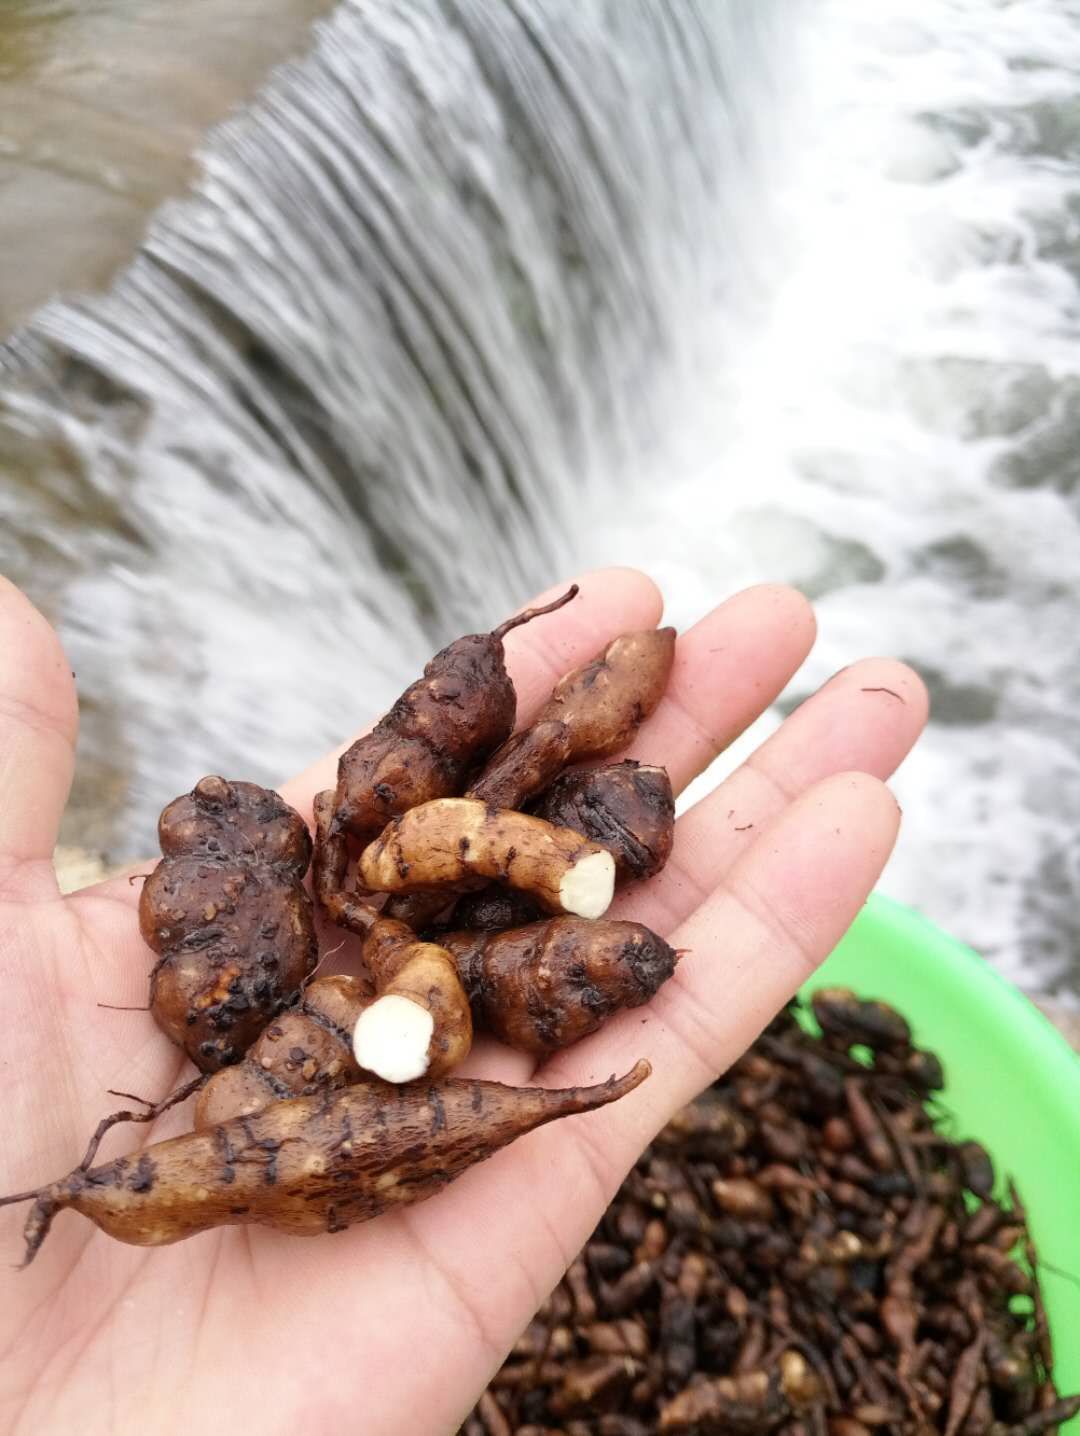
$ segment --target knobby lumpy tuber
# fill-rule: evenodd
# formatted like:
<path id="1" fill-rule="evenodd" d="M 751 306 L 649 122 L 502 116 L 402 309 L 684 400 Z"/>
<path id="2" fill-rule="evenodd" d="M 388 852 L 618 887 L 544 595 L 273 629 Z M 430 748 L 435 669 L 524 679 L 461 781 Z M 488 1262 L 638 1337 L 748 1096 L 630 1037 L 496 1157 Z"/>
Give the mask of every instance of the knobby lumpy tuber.
<path id="1" fill-rule="evenodd" d="M 312 843 L 302 818 L 274 792 L 254 784 L 209 776 L 165 808 L 158 823 L 163 859 L 143 884 L 139 909 L 142 936 L 159 957 L 150 978 L 150 1006 L 157 1024 L 206 1073 L 239 1060 L 270 1019 L 280 1011 L 315 965 L 317 949 L 311 901 L 301 885 L 311 858 Z"/>
<path id="2" fill-rule="evenodd" d="M 206 1129 L 234 1117 L 248 1116 L 279 1100 L 337 1090 L 358 1080 L 361 1074 L 352 1049 L 352 1035 L 358 1018 L 371 1001 L 370 985 L 356 976 L 341 974 L 318 978 L 306 988 L 298 1005 L 273 1019 L 246 1054 L 243 1061 L 213 1074 L 196 1100 L 194 1129 Z"/>
<path id="3" fill-rule="evenodd" d="M 678 955 L 671 947 L 642 924 L 620 921 L 589 922 L 567 916 L 500 933 L 454 932 L 439 939 L 457 965 L 477 1023 L 514 1048 L 540 1056 L 558 1050 L 595 1031 L 616 1010 L 638 1006 L 649 1000 L 674 971 Z"/>
<path id="4" fill-rule="evenodd" d="M 495 879 L 533 895 L 547 911 L 596 918 L 608 909 L 614 890 L 615 863 L 611 853 L 575 832 L 514 811 L 490 809 L 477 800 L 446 798 L 421 805 L 392 820 L 379 838 L 361 853 L 359 868 L 360 881 L 371 890 L 406 893 L 456 885 L 477 877 Z"/>
<path id="5" fill-rule="evenodd" d="M 650 1072 L 643 1060 L 624 1076 L 596 1086 L 563 1089 L 513 1088 L 481 1080 L 448 1080 L 438 1084 L 397 1088 L 380 1083 L 357 1085 L 339 1093 L 281 1100 L 257 1113 L 152 1145 L 136 1155 L 75 1173 L 36 1192 L 7 1200 L 34 1200 L 26 1225 L 26 1263 L 33 1259 L 57 1213 L 69 1207 L 87 1217 L 111 1237 L 140 1246 L 163 1245 L 225 1225 L 260 1224 L 300 1236 L 333 1231 L 433 1195 L 468 1168 L 545 1122 L 602 1106 L 633 1090 Z"/>

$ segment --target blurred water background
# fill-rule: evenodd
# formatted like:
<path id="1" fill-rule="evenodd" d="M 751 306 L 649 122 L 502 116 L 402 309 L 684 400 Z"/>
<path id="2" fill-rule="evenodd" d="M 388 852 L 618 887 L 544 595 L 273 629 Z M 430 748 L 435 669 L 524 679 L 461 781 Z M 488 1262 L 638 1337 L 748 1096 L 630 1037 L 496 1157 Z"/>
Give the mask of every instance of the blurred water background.
<path id="1" fill-rule="evenodd" d="M 1060 996 L 1080 991 L 1080 447 L 1080 2 L 1065 0 L 472 0 L 198 0 L 183 7 L 130 0 L 10 0 L 0 12 L 0 369 L 0 564 L 59 623 L 77 672 L 83 712 L 79 774 L 64 838 L 118 860 L 148 852 L 162 801 L 211 769 L 276 782 L 388 703 L 439 641 L 486 621 L 581 563 L 636 562 L 657 574 L 679 625 L 744 582 L 785 578 L 816 599 L 822 640 L 783 704 L 722 762 L 728 766 L 822 678 L 863 652 L 898 652 L 927 676 L 935 707 L 929 737 L 896 784 L 907 822 L 883 888 L 938 920 L 1028 987 Z"/>

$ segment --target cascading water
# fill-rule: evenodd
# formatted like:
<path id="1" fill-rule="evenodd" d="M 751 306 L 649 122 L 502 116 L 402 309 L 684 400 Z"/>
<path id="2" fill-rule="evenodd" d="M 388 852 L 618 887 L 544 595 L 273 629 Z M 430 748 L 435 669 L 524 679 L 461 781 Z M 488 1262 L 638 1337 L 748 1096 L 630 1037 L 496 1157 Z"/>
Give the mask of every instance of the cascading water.
<path id="1" fill-rule="evenodd" d="M 657 458 L 658 472 L 584 553 L 648 565 L 672 597 L 671 618 L 685 623 L 721 588 L 783 577 L 816 598 L 820 642 L 792 689 L 797 699 L 856 656 L 879 651 L 907 657 L 929 681 L 933 722 L 895 784 L 906 822 L 882 889 L 921 908 L 1029 988 L 1080 993 L 1080 465 L 1080 4 L 1045 0 L 824 0 L 798 35 L 797 149 L 788 155 L 765 265 L 776 276 L 752 320 L 711 367 L 670 429 L 682 443 Z M 774 713 L 724 761 L 734 762 L 779 719 Z"/>
<path id="2" fill-rule="evenodd" d="M 492 618 L 571 565 L 581 499 L 641 436 L 649 398 L 678 372 L 691 305 L 721 272 L 719 246 L 704 243 L 728 193 L 749 194 L 759 133 L 752 110 L 764 92 L 782 5 L 586 3 L 569 0 L 387 0 L 343 4 L 318 28 L 312 53 L 279 73 L 255 104 L 212 136 L 195 193 L 161 212 L 131 265 L 108 294 L 52 304 L 9 346 L 1 406 L 9 567 L 59 620 L 80 678 L 86 729 L 76 810 L 124 818 L 94 838 L 116 855 L 146 849 L 163 791 L 210 767 L 273 781 L 380 709 L 439 640 Z"/>
<path id="3" fill-rule="evenodd" d="M 486 619 L 582 562 L 637 561 L 658 575 L 679 624 L 745 581 L 786 578 L 817 598 L 822 638 L 797 693 L 865 651 L 898 651 L 930 677 L 938 717 L 897 787 L 908 822 L 886 883 L 1032 986 L 1065 989 L 1077 980 L 1080 796 L 1078 603 L 1076 276 L 1080 275 L 1079 5 L 1055 0 L 821 0 L 820 4 L 613 0 L 382 0 L 342 4 L 318 30 L 314 50 L 211 138 L 194 194 L 160 212 L 134 261 L 110 294 L 52 304 L 4 350 L 0 402 L 4 563 L 59 620 L 79 675 L 86 729 L 76 831 L 118 856 L 144 851 L 162 795 L 213 767 L 273 781 L 379 709 L 441 638 Z"/>

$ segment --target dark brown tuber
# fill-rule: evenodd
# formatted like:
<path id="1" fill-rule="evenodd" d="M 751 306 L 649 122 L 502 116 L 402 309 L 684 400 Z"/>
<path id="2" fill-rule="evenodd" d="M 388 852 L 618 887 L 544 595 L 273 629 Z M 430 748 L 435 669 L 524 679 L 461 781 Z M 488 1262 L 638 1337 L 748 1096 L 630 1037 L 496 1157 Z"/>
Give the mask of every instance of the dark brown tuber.
<path id="1" fill-rule="evenodd" d="M 316 962 L 316 942 L 311 901 L 301 885 L 311 858 L 311 840 L 302 818 L 273 791 L 211 775 L 165 808 L 158 823 L 163 859 L 143 884 L 138 911 L 144 940 L 160 956 L 150 978 L 150 1007 L 157 1024 L 206 1073 L 240 1060 L 266 1024 L 292 997 Z"/>
<path id="2" fill-rule="evenodd" d="M 390 819 L 426 801 L 461 793 L 470 770 L 510 736 L 516 712 L 516 693 L 506 669 L 503 639 L 509 631 L 566 605 L 578 592 L 576 584 L 552 604 L 518 614 L 488 633 L 462 636 L 434 656 L 425 668 L 423 676 L 403 692 L 383 719 L 340 757 L 333 809 L 333 827 L 365 842 L 377 835 Z"/>
<path id="3" fill-rule="evenodd" d="M 454 932 L 440 936 L 440 942 L 455 960 L 477 1024 L 518 1050 L 543 1055 L 564 1047 L 595 1031 L 614 1011 L 646 1003 L 674 971 L 678 954 L 644 925 L 621 921 L 588 922 L 578 918 L 562 917 L 501 933 Z"/>
<path id="4" fill-rule="evenodd" d="M 629 761 L 592 770 L 576 770 L 562 775 L 535 804 L 532 811 L 552 824 L 571 829 L 608 849 L 615 859 L 616 883 L 647 879 L 660 871 L 669 858 L 674 838 L 675 805 L 670 780 L 665 769 Z"/>

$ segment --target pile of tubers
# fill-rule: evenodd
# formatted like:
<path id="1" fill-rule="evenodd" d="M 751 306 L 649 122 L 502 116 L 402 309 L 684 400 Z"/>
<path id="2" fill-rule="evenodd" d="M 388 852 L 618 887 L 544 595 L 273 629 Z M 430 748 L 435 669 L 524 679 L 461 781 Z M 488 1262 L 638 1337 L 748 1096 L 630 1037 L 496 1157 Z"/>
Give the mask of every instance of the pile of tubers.
<path id="1" fill-rule="evenodd" d="M 515 733 L 516 695 L 505 665 L 503 639 L 510 630 L 560 608 L 576 595 L 576 585 L 552 604 L 519 614 L 489 633 L 463 636 L 436 655 L 380 722 L 340 757 L 336 787 L 315 796 L 314 834 L 276 792 L 210 775 L 165 808 L 158 824 L 163 858 L 143 884 L 139 909 L 141 934 L 158 958 L 150 977 L 150 1009 L 160 1029 L 187 1054 L 201 1074 L 162 1102 L 102 1119 L 79 1166 L 59 1181 L 1 1200 L 33 1202 L 25 1227 L 26 1263 L 33 1259 L 58 1212 L 70 1207 L 114 1238 L 137 1245 L 162 1245 L 223 1225 L 258 1223 L 298 1235 L 332 1231 L 434 1194 L 460 1173 L 542 1123 L 617 1100 L 649 1075 L 647 1062 L 594 1087 L 550 1090 L 447 1077 L 469 1053 L 475 1028 L 539 1058 L 594 1032 L 612 1012 L 646 1002 L 674 970 L 677 954 L 640 923 L 602 920 L 618 884 L 647 878 L 661 869 L 673 846 L 674 800 L 666 771 L 629 762 L 595 766 L 626 748 L 664 693 L 675 653 L 673 628 L 625 634 L 559 683 L 531 726 Z M 194 1131 L 94 1167 L 103 1134 L 119 1120 L 149 1121 L 196 1091 Z M 316 903 L 331 922 L 361 937 L 362 974 L 317 976 Z M 314 902 L 303 884 L 310 865 Z"/>

